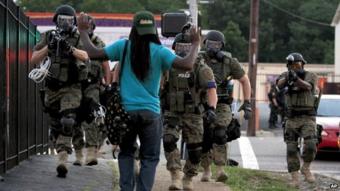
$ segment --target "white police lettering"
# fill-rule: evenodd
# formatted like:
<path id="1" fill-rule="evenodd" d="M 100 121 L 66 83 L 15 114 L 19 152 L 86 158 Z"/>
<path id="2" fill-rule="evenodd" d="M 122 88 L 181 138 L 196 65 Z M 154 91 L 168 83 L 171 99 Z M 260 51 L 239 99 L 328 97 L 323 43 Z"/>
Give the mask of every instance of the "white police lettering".
<path id="1" fill-rule="evenodd" d="M 178 74 L 178 77 L 181 78 L 190 78 L 190 73 L 188 72 L 184 73 L 182 73 Z"/>
<path id="2" fill-rule="evenodd" d="M 148 24 L 153 24 L 153 21 L 151 20 L 145 19 L 141 19 L 139 22 L 139 24 L 143 24 L 141 25 Z"/>

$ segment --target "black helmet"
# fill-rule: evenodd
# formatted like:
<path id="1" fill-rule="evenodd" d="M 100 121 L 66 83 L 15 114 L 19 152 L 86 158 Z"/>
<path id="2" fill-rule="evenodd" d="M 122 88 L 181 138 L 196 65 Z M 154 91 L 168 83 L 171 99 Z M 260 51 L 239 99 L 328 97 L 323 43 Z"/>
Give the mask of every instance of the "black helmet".
<path id="1" fill-rule="evenodd" d="M 303 58 L 302 54 L 298 53 L 291 53 L 286 57 L 287 63 L 288 64 L 290 64 L 294 62 L 298 62 L 300 61 L 304 64 L 306 64 L 307 63 L 305 59 Z"/>
<path id="2" fill-rule="evenodd" d="M 74 16 L 75 22 L 74 22 L 76 25 L 76 12 L 74 8 L 72 6 L 68 5 L 64 4 L 66 5 L 60 5 L 56 10 L 53 18 L 53 22 L 56 23 L 57 21 L 58 14 L 59 15 L 65 15 Z"/>
<path id="3" fill-rule="evenodd" d="M 91 16 L 89 15 L 88 17 L 90 18 L 88 19 L 92 21 L 92 28 L 93 26 L 92 30 L 95 30 L 96 26 L 95 19 Z"/>
<path id="4" fill-rule="evenodd" d="M 180 33 L 176 35 L 172 45 L 172 49 L 175 50 L 175 47 L 177 42 L 180 43 L 191 43 L 190 37 L 189 36 L 182 33 Z"/>
<path id="5" fill-rule="evenodd" d="M 208 40 L 214 41 L 218 41 L 222 42 L 222 47 L 224 47 L 225 39 L 224 34 L 219 31 L 215 30 L 211 30 L 211 31 L 207 33 L 203 43 L 205 43 L 207 39 Z"/>

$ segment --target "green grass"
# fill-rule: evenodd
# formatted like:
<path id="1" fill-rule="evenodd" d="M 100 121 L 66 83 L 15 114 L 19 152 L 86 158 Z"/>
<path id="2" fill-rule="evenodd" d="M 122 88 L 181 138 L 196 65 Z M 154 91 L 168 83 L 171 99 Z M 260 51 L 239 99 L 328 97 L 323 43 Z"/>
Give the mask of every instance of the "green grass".
<path id="1" fill-rule="evenodd" d="M 290 179 L 287 173 L 280 173 L 264 171 L 256 170 L 245 169 L 237 167 L 226 167 L 226 171 L 228 174 L 229 179 L 226 181 L 226 185 L 228 185 L 232 191 L 297 191 L 297 189 L 289 185 Z M 215 171 L 214 167 L 212 171 Z"/>

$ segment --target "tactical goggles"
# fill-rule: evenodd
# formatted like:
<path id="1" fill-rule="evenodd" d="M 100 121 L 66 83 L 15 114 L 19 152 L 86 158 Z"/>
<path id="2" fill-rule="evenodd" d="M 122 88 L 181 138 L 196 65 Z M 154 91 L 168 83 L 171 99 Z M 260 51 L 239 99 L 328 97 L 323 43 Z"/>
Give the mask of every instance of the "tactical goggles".
<path id="1" fill-rule="evenodd" d="M 58 15 L 57 20 L 58 25 L 61 26 L 65 25 L 72 26 L 74 25 L 74 20 L 75 22 L 74 16 L 64 15 Z"/>
<path id="2" fill-rule="evenodd" d="M 216 49 L 220 50 L 222 47 L 222 42 L 218 41 L 206 40 L 205 44 L 207 49 L 211 49 L 218 50 Z"/>
<path id="3" fill-rule="evenodd" d="M 190 52 L 191 44 L 192 43 L 179 43 L 177 42 L 175 46 L 175 52 L 177 53 L 181 53 L 185 52 L 183 53 L 188 53 Z"/>

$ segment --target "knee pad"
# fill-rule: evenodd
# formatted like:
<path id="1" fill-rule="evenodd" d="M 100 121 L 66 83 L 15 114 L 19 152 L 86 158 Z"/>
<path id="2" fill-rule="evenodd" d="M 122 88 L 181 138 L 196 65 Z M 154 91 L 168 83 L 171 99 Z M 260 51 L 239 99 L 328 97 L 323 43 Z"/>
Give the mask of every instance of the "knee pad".
<path id="1" fill-rule="evenodd" d="M 163 136 L 163 146 L 165 151 L 167 152 L 171 152 L 176 149 L 177 146 L 176 143 L 178 141 L 178 137 L 177 139 L 174 135 L 168 134 L 167 134 Z"/>
<path id="2" fill-rule="evenodd" d="M 220 127 L 216 127 L 218 128 L 215 128 L 214 133 L 214 139 L 213 137 L 214 143 L 216 143 L 218 145 L 225 145 L 223 144 L 227 143 L 227 139 L 226 132 L 225 128 Z"/>
<path id="3" fill-rule="evenodd" d="M 306 139 L 308 140 L 304 140 L 304 147 L 305 145 L 304 149 L 306 153 L 312 153 L 316 151 L 316 141 L 313 139 Z"/>
<path id="4" fill-rule="evenodd" d="M 294 143 L 287 143 L 287 154 L 288 158 L 290 156 L 295 156 L 297 153 L 298 152 L 297 147 L 297 142 L 296 144 Z"/>
<path id="5" fill-rule="evenodd" d="M 67 114 L 67 115 L 62 117 L 60 121 L 60 122 L 62 126 L 62 134 L 67 135 L 72 135 L 73 129 L 74 125 L 75 126 L 76 122 L 75 118 L 77 117 L 73 114 Z"/>
<path id="6" fill-rule="evenodd" d="M 188 156 L 189 159 L 192 164 L 196 164 L 200 163 L 201 158 L 202 154 L 202 143 L 196 143 L 192 144 L 187 144 Z"/>

